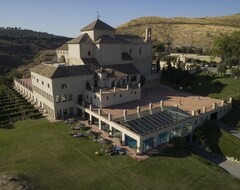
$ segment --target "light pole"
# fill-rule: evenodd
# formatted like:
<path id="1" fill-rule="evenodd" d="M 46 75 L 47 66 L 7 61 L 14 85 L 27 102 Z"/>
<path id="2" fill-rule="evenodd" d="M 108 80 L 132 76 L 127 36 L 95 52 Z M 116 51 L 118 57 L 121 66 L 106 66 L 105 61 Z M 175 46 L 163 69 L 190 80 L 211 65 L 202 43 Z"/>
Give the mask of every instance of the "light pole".
<path id="1" fill-rule="evenodd" d="M 182 86 L 179 87 L 180 91 L 180 94 L 179 105 L 181 105 L 181 96 Z"/>
<path id="2" fill-rule="evenodd" d="M 201 87 L 201 82 L 199 82 L 199 88 L 202 88 Z M 198 96 L 199 101 L 200 100 L 200 96 Z M 200 89 L 200 90 L 201 90 L 202 89 Z"/>

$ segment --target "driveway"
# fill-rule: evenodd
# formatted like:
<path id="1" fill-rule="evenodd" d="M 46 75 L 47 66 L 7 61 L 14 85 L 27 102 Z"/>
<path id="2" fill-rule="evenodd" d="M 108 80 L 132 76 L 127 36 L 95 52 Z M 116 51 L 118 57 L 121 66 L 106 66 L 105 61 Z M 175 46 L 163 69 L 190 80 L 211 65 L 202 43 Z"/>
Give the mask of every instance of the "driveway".
<path id="1" fill-rule="evenodd" d="M 201 149 L 196 146 L 193 147 L 194 152 L 198 154 L 200 156 L 214 163 L 224 169 L 230 174 L 235 177 L 240 179 L 240 165 L 234 162 L 227 160 L 224 156 L 216 155 L 213 154 L 208 152 Z"/>
<path id="2" fill-rule="evenodd" d="M 216 155 L 213 154 L 205 151 L 201 149 L 196 146 L 194 146 L 194 150 L 197 154 L 206 159 L 209 160 L 224 169 L 232 175 L 240 179 L 240 165 L 234 162 L 227 160 L 224 156 Z M 231 127 L 224 123 L 218 120 L 214 121 L 214 123 L 215 125 L 229 133 L 234 136 L 240 140 L 240 132 L 231 128 Z"/>
<path id="3" fill-rule="evenodd" d="M 234 136 L 240 140 L 240 132 L 238 130 L 234 130 L 233 128 L 226 124 L 218 120 L 217 120 L 213 122 L 215 123 L 214 124 L 220 128 L 224 130 Z"/>

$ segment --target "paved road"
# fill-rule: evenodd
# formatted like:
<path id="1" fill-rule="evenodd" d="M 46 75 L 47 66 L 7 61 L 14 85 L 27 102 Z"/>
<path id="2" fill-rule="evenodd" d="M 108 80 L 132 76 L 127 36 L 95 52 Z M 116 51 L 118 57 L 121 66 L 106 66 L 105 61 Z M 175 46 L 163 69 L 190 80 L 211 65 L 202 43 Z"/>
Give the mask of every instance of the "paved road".
<path id="1" fill-rule="evenodd" d="M 240 179 L 240 165 L 231 161 L 228 160 L 224 157 L 219 155 L 215 155 L 211 153 L 205 151 L 201 149 L 196 146 L 194 146 L 194 151 L 199 155 L 204 158 L 209 160 L 224 169 L 232 175 Z M 236 130 L 232 129 L 233 128 L 224 123 L 218 120 L 217 120 L 213 122 L 220 128 L 226 131 L 240 140 L 240 132 Z"/>
<path id="2" fill-rule="evenodd" d="M 231 127 L 224 123 L 218 120 L 214 121 L 214 123 L 220 128 L 226 131 L 237 138 L 240 139 L 240 132 L 236 130 L 235 130 Z"/>
<path id="3" fill-rule="evenodd" d="M 206 67 L 202 67 L 202 69 L 206 69 L 207 68 L 208 71 L 212 73 L 218 74 L 217 69 L 217 67 Z M 228 69 L 225 74 L 229 74 L 230 76 L 231 72 L 230 69 L 229 71 Z"/>
<path id="4" fill-rule="evenodd" d="M 211 153 L 205 151 L 195 146 L 194 145 L 194 150 L 197 154 L 206 159 L 209 160 L 219 166 L 226 170 L 229 173 L 233 176 L 234 176 L 240 179 L 240 165 L 231 161 L 229 161 L 224 157 L 219 155 L 215 155 Z"/>

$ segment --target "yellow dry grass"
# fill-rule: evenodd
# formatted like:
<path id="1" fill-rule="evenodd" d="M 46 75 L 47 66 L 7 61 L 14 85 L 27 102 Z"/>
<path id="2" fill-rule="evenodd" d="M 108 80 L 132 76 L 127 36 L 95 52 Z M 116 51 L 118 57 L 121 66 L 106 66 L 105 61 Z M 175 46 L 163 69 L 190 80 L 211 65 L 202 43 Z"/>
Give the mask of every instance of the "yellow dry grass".
<path id="1" fill-rule="evenodd" d="M 170 38 L 173 46 L 173 47 L 180 46 L 193 46 L 202 48 L 206 49 L 211 47 L 215 38 L 221 35 L 230 33 L 234 31 L 240 31 L 240 13 L 235 15 L 216 17 L 192 18 L 175 17 L 175 18 L 148 17 L 143 17 L 136 19 L 124 24 L 117 27 L 117 33 L 122 34 L 136 34 L 144 37 L 146 28 L 151 26 L 153 33 L 153 40 L 156 41 L 165 42 Z"/>

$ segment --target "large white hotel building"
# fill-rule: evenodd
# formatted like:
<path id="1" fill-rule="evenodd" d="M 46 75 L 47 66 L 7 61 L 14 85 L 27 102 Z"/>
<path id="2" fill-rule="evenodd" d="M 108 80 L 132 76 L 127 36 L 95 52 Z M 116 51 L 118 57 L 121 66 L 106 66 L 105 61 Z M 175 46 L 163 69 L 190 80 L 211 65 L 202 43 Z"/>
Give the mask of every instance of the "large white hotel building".
<path id="1" fill-rule="evenodd" d="M 140 153 L 169 141 L 169 139 L 175 136 L 187 136 L 191 134 L 194 128 L 200 125 L 207 119 L 218 119 L 225 115 L 231 108 L 231 102 L 226 102 L 219 100 L 206 97 L 193 96 L 185 93 L 175 91 L 163 86 L 159 86 L 149 89 L 159 80 L 160 76 L 151 66 L 152 52 L 151 53 L 152 45 L 151 40 L 152 32 L 150 28 L 146 29 L 145 39 L 135 35 L 117 35 L 115 29 L 102 21 L 98 19 L 81 29 L 81 35 L 71 40 L 56 50 L 57 63 L 43 63 L 38 65 L 31 70 L 31 78 L 19 79 L 14 80 L 15 89 L 41 109 L 52 119 L 56 120 L 69 116 L 77 115 L 89 120 L 92 123 L 98 126 L 102 130 L 109 132 L 115 137 L 119 138 L 129 147 L 136 148 L 136 152 Z M 145 86 L 142 87 L 140 83 L 143 83 L 145 78 Z"/>

